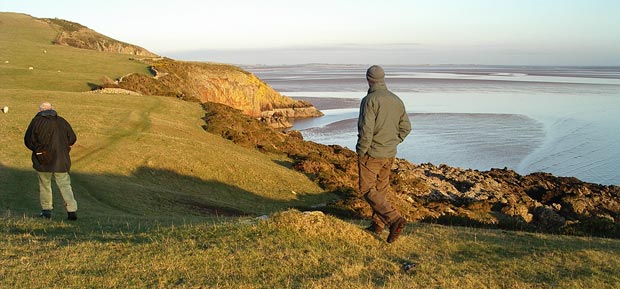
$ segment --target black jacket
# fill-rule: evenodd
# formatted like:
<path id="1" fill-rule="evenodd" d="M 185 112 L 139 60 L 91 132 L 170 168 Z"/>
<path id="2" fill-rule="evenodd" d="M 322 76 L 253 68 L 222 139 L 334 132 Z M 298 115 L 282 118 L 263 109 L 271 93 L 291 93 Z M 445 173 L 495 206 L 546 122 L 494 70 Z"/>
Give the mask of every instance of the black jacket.
<path id="1" fill-rule="evenodd" d="M 71 162 L 69 154 L 70 148 L 76 141 L 76 135 L 68 122 L 63 118 L 57 115 L 56 111 L 52 110 L 46 110 L 38 113 L 32 120 L 28 128 L 24 137 L 24 143 L 32 152 L 32 156 L 33 168 L 40 172 L 69 172 L 71 166 Z M 36 158 L 36 152 L 46 151 L 51 157 L 51 162 L 47 164 L 43 164 Z"/>

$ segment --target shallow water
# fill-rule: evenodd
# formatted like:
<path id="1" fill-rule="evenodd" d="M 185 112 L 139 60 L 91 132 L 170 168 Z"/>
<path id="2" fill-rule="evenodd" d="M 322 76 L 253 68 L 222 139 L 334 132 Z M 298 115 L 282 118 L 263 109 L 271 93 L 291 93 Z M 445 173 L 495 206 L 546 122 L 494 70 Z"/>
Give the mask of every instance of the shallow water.
<path id="1" fill-rule="evenodd" d="M 399 147 L 399 156 L 417 163 L 430 162 L 436 164 L 444 163 L 453 166 L 485 170 L 495 167 L 508 167 L 522 174 L 543 171 L 562 176 L 574 176 L 586 181 L 607 184 L 620 184 L 620 78 L 620 68 L 488 67 L 450 67 L 385 67 L 388 87 L 402 98 L 411 117 L 414 131 Z M 321 118 L 297 121 L 294 128 L 301 131 L 306 139 L 326 144 L 337 144 L 354 148 L 356 140 L 357 102 L 348 100 L 344 106 L 338 99 L 361 99 L 366 93 L 367 85 L 364 78 L 365 66 L 349 66 L 308 65 L 310 66 L 246 68 L 263 79 L 283 94 L 294 97 L 310 97 L 321 101 L 324 107 L 338 107 L 334 109 L 324 109 L 325 116 Z"/>

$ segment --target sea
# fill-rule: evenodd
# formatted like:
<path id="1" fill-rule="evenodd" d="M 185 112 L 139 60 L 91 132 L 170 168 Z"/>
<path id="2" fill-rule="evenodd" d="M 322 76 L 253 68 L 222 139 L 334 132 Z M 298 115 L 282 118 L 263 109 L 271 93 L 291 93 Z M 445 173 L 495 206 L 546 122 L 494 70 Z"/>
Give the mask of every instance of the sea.
<path id="1" fill-rule="evenodd" d="M 583 181 L 609 185 L 620 185 L 620 67 L 479 66 L 475 65 L 385 65 L 387 87 L 402 99 L 412 122 L 413 131 L 398 148 L 398 157 L 417 163 L 445 164 L 465 169 L 488 170 L 492 168 L 509 168 L 521 174 L 547 172 L 559 176 L 576 177 Z M 366 65 L 308 64 L 280 66 L 244 66 L 283 95 L 311 102 L 324 113 L 324 117 L 295 120 L 293 129 L 300 130 L 306 140 L 327 144 L 337 144 L 354 150 L 357 138 L 357 122 L 360 101 L 366 94 L 368 87 L 365 77 Z"/>

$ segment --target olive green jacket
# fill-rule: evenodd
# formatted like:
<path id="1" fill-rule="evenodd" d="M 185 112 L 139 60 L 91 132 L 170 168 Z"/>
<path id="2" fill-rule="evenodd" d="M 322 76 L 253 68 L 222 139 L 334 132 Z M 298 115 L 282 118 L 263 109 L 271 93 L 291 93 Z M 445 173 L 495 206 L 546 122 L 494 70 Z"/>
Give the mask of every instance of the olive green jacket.
<path id="1" fill-rule="evenodd" d="M 402 142 L 411 130 L 411 125 L 402 100 L 396 95 L 388 90 L 384 82 L 379 82 L 371 85 L 366 96 L 362 99 L 358 121 L 358 139 L 356 147 L 356 151 L 359 156 L 367 154 L 374 158 L 390 158 L 396 156 L 397 149 L 397 145 Z"/>

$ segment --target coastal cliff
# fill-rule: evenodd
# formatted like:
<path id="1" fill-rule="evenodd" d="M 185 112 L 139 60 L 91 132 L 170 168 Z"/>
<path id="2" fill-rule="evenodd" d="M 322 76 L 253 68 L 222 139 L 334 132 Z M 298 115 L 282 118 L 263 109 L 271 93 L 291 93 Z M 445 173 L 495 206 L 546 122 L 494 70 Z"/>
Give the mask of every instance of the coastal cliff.
<path id="1" fill-rule="evenodd" d="M 269 126 L 275 128 L 288 128 L 292 126 L 289 119 L 294 118 L 302 118 L 322 116 L 323 114 L 309 102 L 294 100 L 279 93 L 253 74 L 233 65 L 222 64 L 178 61 L 161 57 L 141 47 L 116 40 L 101 34 L 80 24 L 65 20 L 54 18 L 44 18 L 38 20 L 45 22 L 57 32 L 54 44 L 113 53 L 133 55 L 132 59 L 148 64 L 152 75 L 138 74 L 126 75 L 114 81 L 105 75 L 99 88 L 119 89 L 144 95 L 159 95 L 170 96 L 189 101 L 221 103 L 239 109 L 246 115 L 260 119 Z"/>
<path id="2" fill-rule="evenodd" d="M 85 49 L 89 49 L 106 52 L 125 54 L 147 57 L 158 57 L 157 55 L 141 47 L 116 40 L 101 34 L 80 24 L 65 20 L 54 18 L 44 18 L 43 20 L 52 26 L 58 33 L 54 41 L 54 44 L 68 46 Z"/>
<path id="3" fill-rule="evenodd" d="M 163 95 L 176 97 L 184 100 L 204 103 L 209 102 L 221 103 L 240 110 L 244 114 L 251 117 L 260 119 L 271 127 L 278 128 L 286 128 L 291 127 L 289 118 L 304 118 L 322 116 L 321 112 L 308 102 L 294 100 L 279 93 L 253 74 L 233 65 L 213 63 L 186 62 L 167 59 L 144 59 L 150 66 L 152 76 L 140 74 L 131 74 L 123 77 L 113 83 L 104 84 L 103 87 L 116 87 L 137 92 L 146 95 Z"/>

